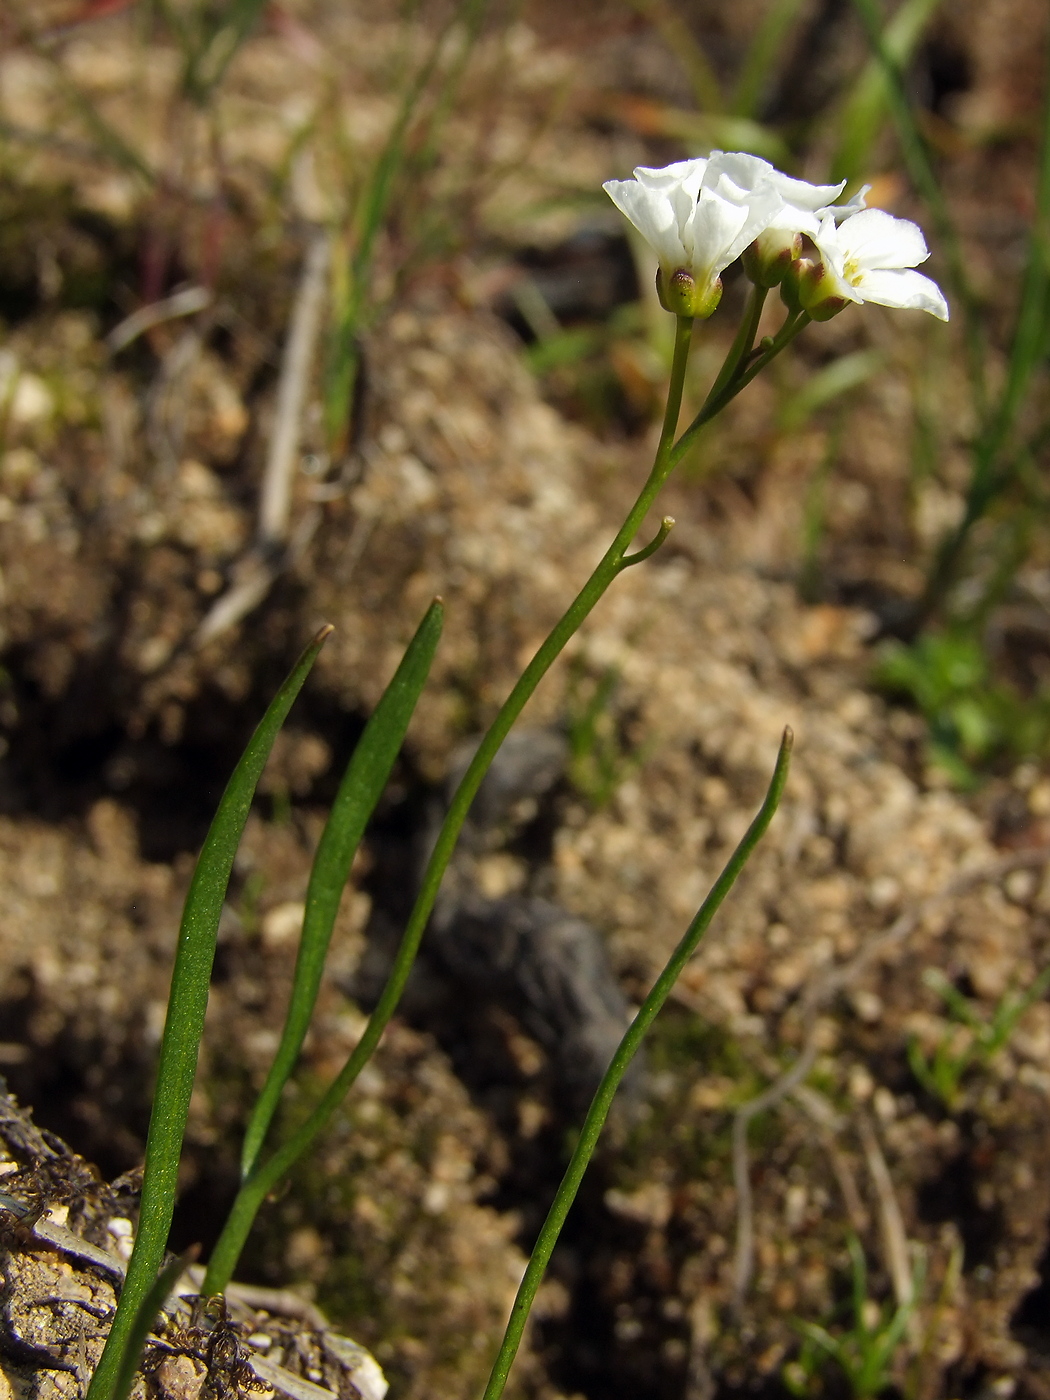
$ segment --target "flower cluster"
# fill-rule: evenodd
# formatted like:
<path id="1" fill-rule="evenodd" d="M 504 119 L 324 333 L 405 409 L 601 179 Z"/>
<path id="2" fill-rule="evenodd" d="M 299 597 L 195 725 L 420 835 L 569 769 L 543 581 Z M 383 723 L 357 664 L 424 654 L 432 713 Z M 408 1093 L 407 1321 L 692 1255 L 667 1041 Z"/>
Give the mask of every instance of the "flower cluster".
<path id="1" fill-rule="evenodd" d="M 846 184 L 820 186 L 786 176 L 762 159 L 750 154 L 715 152 L 709 157 L 678 162 L 662 169 L 637 168 L 631 180 L 605 182 L 604 190 L 654 249 L 659 260 L 658 289 L 664 308 L 681 316 L 706 319 L 716 309 L 722 293 L 721 272 L 742 255 L 746 274 L 761 287 L 781 286 L 788 305 L 806 311 L 813 320 L 826 320 L 849 304 L 870 301 L 896 308 L 924 310 L 947 321 L 948 306 L 935 282 L 914 270 L 929 254 L 918 226 L 865 205 L 866 187 L 846 205 L 833 204 Z"/>

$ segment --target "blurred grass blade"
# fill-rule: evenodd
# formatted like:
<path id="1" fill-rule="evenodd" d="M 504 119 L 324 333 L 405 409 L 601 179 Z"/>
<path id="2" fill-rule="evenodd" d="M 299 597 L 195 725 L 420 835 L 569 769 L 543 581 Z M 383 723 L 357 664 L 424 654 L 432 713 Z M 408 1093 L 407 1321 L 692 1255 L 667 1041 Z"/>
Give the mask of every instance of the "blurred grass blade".
<path id="1" fill-rule="evenodd" d="M 631 0 L 632 8 L 652 24 L 685 71 L 700 111 L 712 114 L 723 113 L 725 105 L 721 85 L 710 59 L 687 21 L 670 0 Z"/>
<path id="2" fill-rule="evenodd" d="M 1033 372 L 1043 355 L 1050 330 L 1050 86 L 1044 102 L 1042 145 L 1034 216 L 1029 238 L 1018 316 L 1012 343 L 1006 381 L 984 454 L 993 459 L 1010 434 L 1022 404 Z"/>
<path id="3" fill-rule="evenodd" d="M 913 55 L 940 0 L 905 0 L 881 33 L 881 52 L 872 57 L 855 85 L 838 121 L 842 135 L 832 165 L 831 179 L 856 181 L 869 173 L 872 149 L 883 127 L 891 101 L 890 86 L 892 81 L 885 68 L 887 59 L 897 70 L 905 67 Z"/>
<path id="4" fill-rule="evenodd" d="M 987 414 L 986 369 L 986 339 L 982 309 L 971 284 L 957 230 L 933 167 L 904 83 L 900 64 L 884 40 L 881 11 L 876 0 L 853 0 L 853 4 L 865 27 L 874 55 L 885 75 L 887 108 L 895 126 L 903 158 L 910 178 L 928 205 L 935 225 L 939 250 L 947 272 L 949 299 L 958 305 L 963 312 L 967 366 L 978 419 L 983 424 Z"/>
<path id="5" fill-rule="evenodd" d="M 90 1387 L 89 1400 L 114 1400 L 113 1389 L 132 1325 L 160 1270 L 169 1234 L 177 1190 L 179 1162 L 205 1018 L 218 927 L 235 856 L 259 780 L 277 734 L 332 628 L 326 625 L 306 649 L 276 695 L 253 734 L 226 787 L 202 847 L 185 902 L 174 965 L 146 1147 L 139 1230 L 111 1330 Z"/>
<path id="6" fill-rule="evenodd" d="M 706 153 L 716 148 L 742 151 L 756 155 L 782 166 L 790 164 L 791 156 L 786 142 L 779 133 L 749 117 L 731 114 L 694 112 L 673 106 L 649 103 L 646 110 L 646 133 L 671 137 L 683 142 L 693 153 Z"/>
<path id="7" fill-rule="evenodd" d="M 366 825 L 386 785 L 420 695 L 427 680 L 443 626 L 444 605 L 438 600 L 431 605 L 359 740 L 344 775 L 317 850 L 308 888 L 302 934 L 285 1025 L 277 1052 L 246 1131 L 242 1155 L 242 1177 L 247 1177 L 257 1160 L 284 1087 L 294 1067 L 313 1014 L 332 932 L 349 871 Z"/>
<path id="8" fill-rule="evenodd" d="M 328 349 L 323 398 L 326 431 L 330 450 L 337 455 L 346 448 L 359 356 L 358 340 L 365 314 L 367 287 L 376 241 L 389 207 L 395 178 L 402 165 L 408 131 L 439 60 L 452 23 L 451 19 L 436 36 L 414 79 L 406 86 L 391 132 L 374 165 L 355 212 L 354 249 L 341 267 L 336 263 L 332 298 L 334 314 Z"/>
<path id="9" fill-rule="evenodd" d="M 183 1255 L 172 1258 L 163 1268 L 136 1313 L 127 1341 L 114 1387 L 112 1400 L 127 1400 L 131 1393 L 148 1337 L 159 1315 L 182 1273 L 196 1259 L 199 1249 L 195 1246 Z"/>
<path id="10" fill-rule="evenodd" d="M 225 7 L 220 8 L 214 13 L 207 7 L 203 12 L 209 19 L 202 29 L 194 51 L 186 53 L 184 60 L 183 90 L 190 99 L 200 105 L 205 105 L 222 80 L 232 60 L 253 29 L 265 6 L 266 0 L 234 0 Z"/>
<path id="11" fill-rule="evenodd" d="M 885 364 L 885 356 L 878 350 L 856 351 L 832 361 L 822 369 L 811 375 L 800 388 L 789 396 L 778 417 L 778 426 L 782 432 L 791 432 L 802 428 L 814 412 L 848 391 L 860 386 L 873 376 Z"/>
<path id="12" fill-rule="evenodd" d="M 1014 480 L 1027 457 L 1023 445 L 1005 463 L 1003 458 L 1036 368 L 1044 360 L 1050 339 L 1050 86 L 1044 99 L 1042 142 L 1034 217 L 1029 237 L 1018 315 L 1012 340 L 1006 378 L 1000 399 L 975 450 L 964 518 L 942 544 L 930 574 L 923 602 L 923 617 L 931 616 L 950 584 L 972 528 L 981 519 L 996 496 Z"/>
<path id="13" fill-rule="evenodd" d="M 802 7 L 802 0 L 774 0 L 763 19 L 746 55 L 741 73 L 730 104 L 730 113 L 736 116 L 752 119 L 757 117 L 771 85 L 771 78 L 783 48 L 787 33 Z"/>

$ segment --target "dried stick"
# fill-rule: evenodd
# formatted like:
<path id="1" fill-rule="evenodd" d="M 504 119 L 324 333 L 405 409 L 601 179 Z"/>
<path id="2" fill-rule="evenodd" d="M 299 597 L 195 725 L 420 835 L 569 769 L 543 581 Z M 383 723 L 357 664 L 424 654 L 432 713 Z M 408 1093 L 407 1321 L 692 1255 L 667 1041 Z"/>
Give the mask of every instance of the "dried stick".
<path id="1" fill-rule="evenodd" d="M 261 545 L 284 544 L 288 538 L 291 492 L 310 371 L 321 324 L 325 288 L 331 255 L 330 238 L 326 232 L 317 232 L 307 250 L 280 371 L 275 408 L 275 419 L 260 495 L 258 531 Z"/>
<path id="2" fill-rule="evenodd" d="M 880 1224 L 886 1263 L 891 1279 L 897 1304 L 902 1307 L 910 1306 L 915 1300 L 914 1282 L 909 1258 L 907 1236 L 900 1207 L 887 1164 L 870 1119 L 864 1112 L 857 1114 L 858 1132 L 878 1204 Z"/>
<path id="3" fill-rule="evenodd" d="M 858 1235 L 865 1234 L 870 1223 L 870 1217 L 861 1197 L 850 1163 L 840 1148 L 837 1135 L 845 1125 L 845 1120 L 837 1113 L 824 1095 L 802 1083 L 795 1088 L 792 1097 L 814 1122 L 818 1135 L 827 1154 L 853 1228 Z"/>
<path id="4" fill-rule="evenodd" d="M 299 530 L 290 532 L 291 495 L 311 367 L 321 326 L 326 281 L 331 255 L 331 243 L 327 232 L 316 233 L 306 255 L 282 357 L 276 397 L 274 424 L 260 491 L 257 542 L 233 568 L 231 586 L 215 602 L 197 629 L 193 644 L 199 648 L 239 622 L 264 599 L 277 576 L 301 554 L 318 522 L 317 512 L 311 512 Z"/>
<path id="5" fill-rule="evenodd" d="M 191 285 L 166 298 L 141 307 L 122 320 L 106 337 L 105 343 L 111 354 L 117 354 L 144 333 L 163 323 L 199 312 L 209 306 L 212 300 L 212 293 L 203 286 Z"/>
<path id="6" fill-rule="evenodd" d="M 752 1279 L 754 1263 L 754 1222 L 747 1136 L 751 1119 L 779 1102 L 806 1080 L 819 1051 L 819 1036 L 815 1012 L 851 984 L 874 959 L 911 935 L 938 903 L 958 897 L 981 884 L 996 883 L 1017 868 L 1038 868 L 1050 860 L 1050 849 L 1040 845 L 959 874 L 945 883 L 941 889 L 898 917 L 888 929 L 871 939 L 850 961 L 812 981 L 797 1006 L 801 1020 L 810 1027 L 802 1048 L 794 1063 L 756 1097 L 740 1106 L 735 1115 L 732 1140 L 733 1179 L 737 1195 L 737 1236 L 734 1267 L 734 1295 L 737 1306 L 743 1303 Z"/>

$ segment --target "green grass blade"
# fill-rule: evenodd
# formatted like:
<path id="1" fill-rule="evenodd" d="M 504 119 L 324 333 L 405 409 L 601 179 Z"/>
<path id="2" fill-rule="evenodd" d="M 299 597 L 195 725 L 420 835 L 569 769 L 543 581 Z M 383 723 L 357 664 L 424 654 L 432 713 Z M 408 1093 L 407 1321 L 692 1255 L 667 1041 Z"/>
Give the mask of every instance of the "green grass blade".
<path id="1" fill-rule="evenodd" d="M 159 1314 L 184 1270 L 196 1257 L 198 1250 L 196 1246 L 184 1255 L 172 1258 L 160 1272 L 137 1312 L 130 1330 L 114 1387 L 112 1400 L 128 1400 L 141 1362 L 147 1339 Z"/>
<path id="2" fill-rule="evenodd" d="M 862 350 L 844 355 L 811 374 L 803 385 L 788 397 L 778 415 L 778 426 L 782 432 L 795 432 L 804 426 L 812 414 L 841 395 L 862 385 L 874 376 L 885 364 L 885 356 L 880 350 Z"/>
<path id="3" fill-rule="evenodd" d="M 842 136 L 832 164 L 832 180 L 848 179 L 857 180 L 869 172 L 872 149 L 882 129 L 891 100 L 890 87 L 892 80 L 884 65 L 887 58 L 897 70 L 910 60 L 940 0 L 905 0 L 881 33 L 882 52 L 871 59 L 852 90 L 838 123 Z"/>
<path id="4" fill-rule="evenodd" d="M 786 728 L 768 790 L 761 807 L 666 964 L 621 1041 L 594 1096 L 569 1163 L 534 1248 L 521 1283 L 498 1355 L 493 1365 L 483 1400 L 501 1400 L 528 1318 L 551 1255 L 595 1149 L 615 1095 L 634 1056 L 704 934 L 774 817 L 787 781 L 793 738 L 792 730 Z"/>
<path id="5" fill-rule="evenodd" d="M 985 439 L 979 446 L 971 496 L 979 496 L 982 502 L 998 476 L 1012 476 L 1012 472 L 998 473 L 1000 455 L 1010 436 L 1022 405 L 1034 370 L 1042 358 L 1050 326 L 1050 165 L 1050 94 L 1049 90 L 1044 103 L 1042 143 L 1034 218 L 1029 237 L 1018 313 L 1003 392 Z"/>
<path id="6" fill-rule="evenodd" d="M 183 78 L 183 89 L 187 96 L 200 106 L 204 106 L 221 83 L 230 64 L 238 51 L 249 36 L 265 6 L 265 0 L 232 0 L 223 11 L 213 16 L 205 12 L 198 43 L 187 54 Z"/>
<path id="7" fill-rule="evenodd" d="M 719 78 L 704 47 L 695 35 L 691 26 L 672 0 L 630 0 L 631 7 L 652 25 L 685 72 L 699 110 L 710 113 L 721 113 L 724 109 L 724 98 Z"/>
<path id="8" fill-rule="evenodd" d="M 731 115 L 753 119 L 758 116 L 771 76 L 781 52 L 788 32 L 802 6 L 802 0 L 774 0 L 762 21 L 747 53 L 730 106 Z"/>
<path id="9" fill-rule="evenodd" d="M 114 1384 L 134 1321 L 161 1268 L 174 1209 L 180 1155 L 204 1023 L 218 927 L 235 855 L 258 783 L 276 736 L 332 628 L 324 627 L 304 652 L 260 721 L 230 779 L 202 847 L 183 909 L 146 1148 L 139 1230 L 111 1330 L 90 1387 L 88 1400 L 114 1400 Z"/>
<path id="10" fill-rule="evenodd" d="M 247 1177 L 257 1160 L 284 1087 L 294 1067 L 313 1014 L 336 916 L 354 855 L 367 824 L 387 782 L 420 695 L 428 677 L 443 626 L 444 607 L 437 599 L 427 612 L 358 742 L 344 775 L 317 850 L 308 887 L 303 928 L 285 1026 L 274 1061 L 247 1128 L 242 1154 L 242 1177 Z"/>
<path id="11" fill-rule="evenodd" d="M 982 310 L 971 283 L 957 230 L 933 167 L 905 86 L 900 64 L 884 41 L 881 10 L 876 0 L 853 0 L 853 4 L 864 25 L 874 54 L 885 73 L 887 108 L 895 127 L 905 165 L 910 178 L 930 209 L 947 275 L 950 298 L 963 312 L 967 368 L 979 420 L 984 421 L 987 410 L 985 371 L 987 347 Z"/>

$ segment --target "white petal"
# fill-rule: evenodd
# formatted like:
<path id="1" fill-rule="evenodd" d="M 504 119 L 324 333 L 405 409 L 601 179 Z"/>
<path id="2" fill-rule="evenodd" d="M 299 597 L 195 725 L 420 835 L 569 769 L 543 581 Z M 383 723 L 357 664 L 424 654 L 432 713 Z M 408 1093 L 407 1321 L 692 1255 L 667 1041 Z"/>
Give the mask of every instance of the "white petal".
<path id="1" fill-rule="evenodd" d="M 787 204 L 812 212 L 828 206 L 832 200 L 840 194 L 845 186 L 845 181 L 832 185 L 817 186 L 805 181 L 793 178 L 774 170 L 770 178 L 770 182 Z"/>
<path id="2" fill-rule="evenodd" d="M 772 217 L 766 225 L 766 229 L 789 232 L 801 232 L 813 237 L 819 232 L 819 221 L 816 214 L 807 209 L 785 203 Z"/>
<path id="3" fill-rule="evenodd" d="M 767 228 L 775 217 L 780 214 L 784 207 L 780 197 L 771 187 L 765 186 L 754 192 L 747 203 L 747 217 L 734 239 L 727 246 L 724 253 L 726 266 L 741 254 L 745 248 Z"/>
<path id="4" fill-rule="evenodd" d="M 684 231 L 684 241 L 691 254 L 689 265 L 699 284 L 720 274 L 751 240 L 747 238 L 735 253 L 731 250 L 745 228 L 749 213 L 747 206 L 735 204 L 704 188 L 688 226 Z"/>
<path id="5" fill-rule="evenodd" d="M 856 282 L 856 289 L 864 300 L 897 309 L 916 309 L 926 311 L 944 322 L 949 319 L 948 305 L 937 284 L 924 275 L 911 269 L 890 270 L 876 269 L 864 272 Z"/>
<path id="6" fill-rule="evenodd" d="M 705 158 L 696 158 L 687 161 L 677 162 L 662 168 L 637 167 L 634 171 L 634 176 L 642 186 L 653 191 L 668 192 L 672 189 L 681 187 L 689 191 L 695 203 L 708 163 Z"/>
<path id="7" fill-rule="evenodd" d="M 745 196 L 764 188 L 772 188 L 787 204 L 810 211 L 826 206 L 843 190 L 846 181 L 833 185 L 819 186 L 786 175 L 761 158 L 747 153 L 712 152 L 703 184 L 733 199 L 734 194 L 719 182 L 723 175 Z"/>
<path id="8" fill-rule="evenodd" d="M 682 242 L 675 213 L 667 194 L 648 189 L 636 180 L 606 181 L 603 187 L 614 203 L 638 230 L 654 250 L 661 265 L 671 271 L 690 263 Z"/>
<path id="9" fill-rule="evenodd" d="M 839 222 L 858 213 L 866 208 L 866 196 L 873 186 L 869 184 L 865 184 L 845 203 L 840 205 L 830 204 L 815 211 L 818 217 L 822 218 L 830 213 Z"/>
<path id="10" fill-rule="evenodd" d="M 713 190 L 734 201 L 740 201 L 772 175 L 778 174 L 769 162 L 747 153 L 714 151 L 711 156 L 704 177 L 704 186 Z"/>
<path id="11" fill-rule="evenodd" d="M 841 231 L 836 225 L 834 214 L 826 213 L 822 219 L 818 231 L 810 235 L 816 246 L 827 271 L 840 283 L 844 284 L 846 250 L 843 245 Z"/>
<path id="12" fill-rule="evenodd" d="M 921 231 L 913 222 L 896 218 L 879 209 L 865 209 L 843 221 L 839 231 L 847 257 L 865 269 L 889 269 L 910 268 L 925 260 L 930 255 Z"/>

